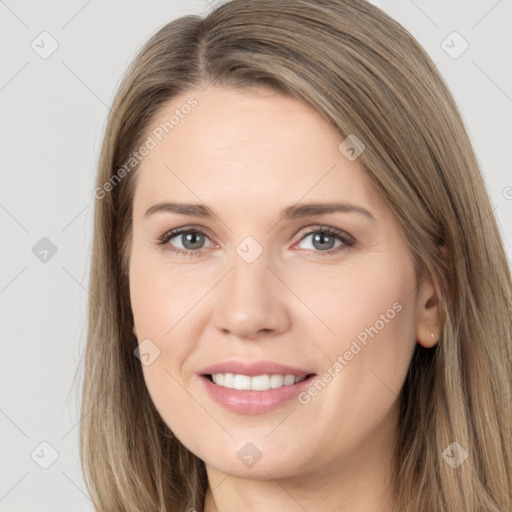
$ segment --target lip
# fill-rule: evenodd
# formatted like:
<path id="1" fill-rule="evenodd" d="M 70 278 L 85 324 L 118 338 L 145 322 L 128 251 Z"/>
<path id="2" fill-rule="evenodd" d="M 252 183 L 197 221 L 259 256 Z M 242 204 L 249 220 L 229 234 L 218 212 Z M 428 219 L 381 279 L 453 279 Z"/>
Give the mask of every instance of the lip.
<path id="1" fill-rule="evenodd" d="M 207 394 L 218 404 L 227 410 L 238 414 L 247 415 L 254 415 L 269 412 L 277 408 L 286 402 L 294 398 L 310 385 L 317 376 L 316 374 L 309 374 L 312 375 L 301 382 L 264 391 L 248 390 L 237 390 L 217 385 L 211 381 L 204 375 L 200 375 L 199 378 Z M 219 371 L 216 373 L 225 373 Z"/>
<path id="2" fill-rule="evenodd" d="M 229 373 L 246 375 L 252 377 L 262 375 L 272 374 L 302 376 L 306 376 L 315 372 L 293 367 L 269 361 L 250 362 L 237 360 L 231 360 L 212 365 L 205 368 L 198 373 L 201 375 L 210 375 L 220 373 Z"/>

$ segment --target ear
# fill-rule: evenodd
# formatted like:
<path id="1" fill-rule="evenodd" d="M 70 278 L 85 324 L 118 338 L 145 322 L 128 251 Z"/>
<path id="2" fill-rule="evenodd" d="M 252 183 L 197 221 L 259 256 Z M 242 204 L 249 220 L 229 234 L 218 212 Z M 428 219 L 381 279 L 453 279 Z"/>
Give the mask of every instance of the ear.
<path id="1" fill-rule="evenodd" d="M 417 320 L 416 337 L 418 343 L 424 347 L 430 348 L 437 344 L 442 327 L 440 315 L 440 302 L 434 286 L 431 280 L 425 279 L 421 283 L 417 298 L 417 312 L 416 316 Z"/>
<path id="2" fill-rule="evenodd" d="M 432 279 L 424 279 L 420 285 L 417 297 L 417 328 L 416 335 L 418 343 L 426 348 L 430 348 L 438 343 L 442 328 L 441 315 L 440 299 L 433 283 Z M 443 243 L 437 246 L 443 259 L 448 260 L 450 251 L 446 245 Z"/>

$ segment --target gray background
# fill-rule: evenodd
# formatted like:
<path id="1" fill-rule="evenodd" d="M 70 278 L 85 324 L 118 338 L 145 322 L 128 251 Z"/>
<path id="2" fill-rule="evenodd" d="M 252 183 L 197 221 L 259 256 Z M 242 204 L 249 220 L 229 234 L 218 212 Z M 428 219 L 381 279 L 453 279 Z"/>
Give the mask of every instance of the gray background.
<path id="1" fill-rule="evenodd" d="M 80 470 L 78 456 L 79 386 L 73 384 L 85 341 L 88 271 L 92 233 L 94 173 L 108 109 L 124 71 L 140 46 L 159 28 L 174 18 L 187 14 L 205 14 L 212 6 L 206 0 L 128 1 L 44 1 L 0 0 L 0 45 L 2 49 L 0 80 L 0 315 L 1 364 L 0 375 L 0 512 L 92 511 Z M 510 260 L 512 255 L 512 173 L 510 169 L 512 132 L 512 0 L 435 1 L 419 0 L 383 0 L 374 2 L 405 26 L 426 49 L 448 83 L 461 110 L 482 167 Z M 54 54 L 44 59 L 30 45 L 42 52 L 52 49 L 50 36 L 39 36 L 45 30 L 59 44 Z M 458 57 L 463 41 L 451 32 L 456 31 L 470 46 Z"/>

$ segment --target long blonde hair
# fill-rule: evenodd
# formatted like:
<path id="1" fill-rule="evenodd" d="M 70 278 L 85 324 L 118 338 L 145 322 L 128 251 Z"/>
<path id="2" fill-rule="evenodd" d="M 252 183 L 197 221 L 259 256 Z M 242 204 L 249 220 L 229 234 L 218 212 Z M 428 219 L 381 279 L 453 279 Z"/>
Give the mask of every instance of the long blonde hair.
<path id="1" fill-rule="evenodd" d="M 144 382 L 140 361 L 133 355 L 138 343 L 134 335 L 128 283 L 132 204 L 137 168 L 118 172 L 141 144 L 156 111 L 175 96 L 209 84 L 238 88 L 265 86 L 293 96 L 313 106 L 344 137 L 354 133 L 367 147 L 358 160 L 396 215 L 416 266 L 418 279 L 433 278 L 441 301 L 443 327 L 438 345 L 428 350 L 417 344 L 400 397 L 400 421 L 396 439 L 393 481 L 398 510 L 421 512 L 463 511 L 510 512 L 512 508 L 512 287 L 509 267 L 479 166 L 459 112 L 447 86 L 425 51 L 401 25 L 377 8 L 361 0 L 231 0 L 204 17 L 186 16 L 165 25 L 145 44 L 129 68 L 115 98 L 107 124 L 98 167 L 96 197 L 87 342 L 85 353 L 80 451 L 86 483 L 96 509 L 103 512 L 202 511 L 208 485 L 204 462 L 185 448 L 166 425 L 154 407 Z M 441 455 L 455 442 L 467 452 L 468 458 L 455 469 Z"/>

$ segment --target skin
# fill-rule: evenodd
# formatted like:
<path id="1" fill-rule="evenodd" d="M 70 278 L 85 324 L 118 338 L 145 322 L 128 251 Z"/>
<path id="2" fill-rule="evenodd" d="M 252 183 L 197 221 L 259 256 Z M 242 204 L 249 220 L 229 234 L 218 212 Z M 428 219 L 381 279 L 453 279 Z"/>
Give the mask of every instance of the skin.
<path id="1" fill-rule="evenodd" d="M 431 281 L 416 282 L 413 261 L 392 211 L 371 183 L 357 159 L 351 162 L 338 148 L 343 139 L 313 108 L 293 98 L 266 89 L 242 90 L 209 87 L 174 98 L 155 117 L 148 134 L 193 95 L 199 103 L 141 162 L 134 198 L 133 233 L 130 262 L 130 289 L 135 334 L 140 342 L 148 337 L 160 350 L 160 356 L 143 369 L 146 385 L 159 413 L 183 444 L 206 463 L 209 485 L 205 511 L 323 511 L 372 512 L 394 510 L 389 489 L 391 450 L 398 419 L 398 393 L 402 387 L 416 342 L 428 347 L 438 342 L 439 306 Z M 355 337 L 378 320 L 396 302 L 402 308 L 306 406 L 293 399 L 273 411 L 258 415 L 241 415 L 223 409 L 203 391 L 198 373 L 208 365 L 234 358 L 283 362 L 322 375 L 350 346 Z M 345 201 L 365 208 L 375 216 L 375 222 L 358 213 L 332 213 L 292 220 L 280 220 L 280 210 L 295 203 Z M 167 200 L 209 205 L 218 217 L 208 219 L 161 211 L 144 219 L 147 208 Z M 197 257 L 176 254 L 168 248 L 193 248 L 184 236 L 176 235 L 163 246 L 156 241 L 172 228 L 191 227 L 206 233 Z M 326 255 L 324 251 L 344 244 L 336 238 L 330 246 L 314 245 L 314 233 L 331 226 L 350 234 L 357 242 L 335 254 Z M 264 251 L 253 263 L 247 263 L 235 250 L 248 235 L 254 238 Z M 250 441 L 263 455 L 251 468 L 242 464 L 236 453 Z"/>

